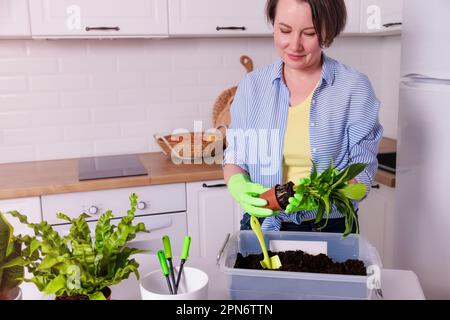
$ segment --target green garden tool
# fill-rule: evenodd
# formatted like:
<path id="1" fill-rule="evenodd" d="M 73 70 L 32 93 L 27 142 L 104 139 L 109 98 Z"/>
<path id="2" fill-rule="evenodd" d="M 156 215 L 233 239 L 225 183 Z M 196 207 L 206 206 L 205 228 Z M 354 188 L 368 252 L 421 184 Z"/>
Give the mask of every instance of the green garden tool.
<path id="1" fill-rule="evenodd" d="M 165 255 L 163 250 L 159 250 L 157 254 L 162 270 L 163 274 L 166 278 L 170 294 L 174 294 L 169 278 L 169 271 L 166 260 Z"/>
<path id="2" fill-rule="evenodd" d="M 251 216 L 250 223 L 252 230 L 254 231 L 256 235 L 262 250 L 264 258 L 261 262 L 260 260 L 261 266 L 265 269 L 279 269 L 282 265 L 279 256 L 277 255 L 270 257 L 269 257 L 267 249 L 265 243 L 264 238 L 258 218 L 254 216 Z"/>
<path id="3" fill-rule="evenodd" d="M 175 286 L 175 291 L 177 292 L 184 264 L 188 257 L 189 247 L 190 247 L 191 237 L 189 236 L 185 236 L 183 244 L 181 259 L 180 267 L 178 273 L 177 280 Z"/>
<path id="4" fill-rule="evenodd" d="M 166 235 L 165 234 L 162 238 L 163 243 L 164 247 L 165 257 L 169 263 L 170 273 L 171 278 L 174 289 L 174 293 L 177 294 L 177 289 L 175 285 L 175 277 L 172 260 L 172 256 L 170 240 L 168 236 Z"/>

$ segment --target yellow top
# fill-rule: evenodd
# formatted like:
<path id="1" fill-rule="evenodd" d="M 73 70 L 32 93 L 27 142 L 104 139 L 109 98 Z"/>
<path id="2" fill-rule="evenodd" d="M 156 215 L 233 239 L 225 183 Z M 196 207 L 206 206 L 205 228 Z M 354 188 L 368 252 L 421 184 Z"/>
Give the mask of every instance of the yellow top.
<path id="1" fill-rule="evenodd" d="M 309 176 L 312 163 L 311 159 L 309 127 L 309 118 L 311 101 L 314 90 L 313 90 L 303 102 L 293 107 L 289 107 L 288 121 L 285 135 L 283 155 L 283 182 L 293 181 L 296 185 L 301 177 Z"/>

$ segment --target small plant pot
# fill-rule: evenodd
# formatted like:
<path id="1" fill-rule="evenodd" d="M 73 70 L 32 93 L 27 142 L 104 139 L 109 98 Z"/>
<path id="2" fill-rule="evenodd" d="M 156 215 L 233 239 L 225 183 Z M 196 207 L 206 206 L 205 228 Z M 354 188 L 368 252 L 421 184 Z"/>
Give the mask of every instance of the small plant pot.
<path id="1" fill-rule="evenodd" d="M 14 287 L 14 288 L 2 290 L 0 292 L 0 300 L 23 300 L 23 298 L 22 291 L 20 287 Z"/>
<path id="2" fill-rule="evenodd" d="M 288 199 L 293 196 L 295 192 L 293 188 L 295 183 L 290 182 L 281 185 L 279 184 L 275 185 L 274 187 L 260 195 L 260 198 L 264 199 L 269 203 L 263 208 L 268 208 L 276 211 L 279 210 L 285 210 L 288 204 L 289 204 Z"/>

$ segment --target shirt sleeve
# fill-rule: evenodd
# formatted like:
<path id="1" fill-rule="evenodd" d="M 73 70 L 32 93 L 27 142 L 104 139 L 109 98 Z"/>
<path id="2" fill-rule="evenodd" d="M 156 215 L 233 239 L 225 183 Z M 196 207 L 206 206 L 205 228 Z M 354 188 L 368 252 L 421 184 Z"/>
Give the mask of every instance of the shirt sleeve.
<path id="1" fill-rule="evenodd" d="M 230 125 L 226 132 L 226 140 L 227 146 L 224 151 L 224 155 L 222 163 L 222 167 L 226 164 L 232 164 L 240 167 L 247 172 L 249 172 L 247 163 L 246 162 L 246 153 L 247 155 L 246 144 L 247 116 L 247 104 L 249 92 L 247 89 L 247 83 L 245 77 L 239 84 L 232 103 L 230 107 Z"/>
<path id="2" fill-rule="evenodd" d="M 377 156 L 378 146 L 382 136 L 383 129 L 379 121 L 379 115 L 380 102 L 376 97 L 370 82 L 366 75 L 361 75 L 355 84 L 351 94 L 350 103 L 350 112 L 352 115 L 348 128 L 349 146 L 349 157 L 350 163 L 366 163 L 368 167 L 356 177 L 357 182 L 363 184 L 367 187 L 366 196 L 370 190 L 376 174 L 378 166 Z"/>

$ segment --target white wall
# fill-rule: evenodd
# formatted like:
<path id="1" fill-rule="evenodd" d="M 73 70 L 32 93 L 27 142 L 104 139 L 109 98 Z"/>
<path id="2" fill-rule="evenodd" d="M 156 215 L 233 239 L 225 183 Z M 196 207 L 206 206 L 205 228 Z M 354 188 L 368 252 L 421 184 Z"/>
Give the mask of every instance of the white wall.
<path id="1" fill-rule="evenodd" d="M 394 139 L 398 138 L 397 137 L 398 110 L 399 96 L 400 67 L 401 55 L 401 40 L 400 36 L 393 36 L 382 38 L 382 74 L 380 86 L 381 98 L 383 105 L 380 114 L 380 120 L 384 126 L 384 136 Z"/>
<path id="2" fill-rule="evenodd" d="M 0 163 L 39 160 L 70 158 L 98 155 L 160 151 L 152 136 L 154 132 L 168 134 L 175 128 L 193 129 L 194 120 L 202 120 L 204 129 L 212 127 L 212 108 L 215 100 L 222 91 L 238 83 L 245 71 L 238 61 L 242 54 L 250 55 L 257 67 L 273 62 L 276 56 L 271 38 L 223 39 L 175 39 L 153 40 L 139 39 L 103 40 L 0 40 Z M 329 55 L 366 73 L 372 81 L 377 95 L 383 104 L 380 116 L 386 135 L 395 138 L 398 90 L 399 36 L 386 38 L 376 37 L 348 37 L 337 39 L 331 48 L 326 51 Z"/>
<path id="3" fill-rule="evenodd" d="M 401 39 L 400 35 L 383 37 L 345 37 L 334 43 L 327 53 L 336 59 L 355 68 L 368 76 L 374 88 L 376 95 L 381 102 L 380 115 L 380 121 L 384 128 L 383 136 L 395 139 L 397 138 L 398 100 L 398 94 L 400 74 Z"/>

